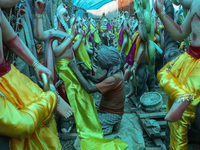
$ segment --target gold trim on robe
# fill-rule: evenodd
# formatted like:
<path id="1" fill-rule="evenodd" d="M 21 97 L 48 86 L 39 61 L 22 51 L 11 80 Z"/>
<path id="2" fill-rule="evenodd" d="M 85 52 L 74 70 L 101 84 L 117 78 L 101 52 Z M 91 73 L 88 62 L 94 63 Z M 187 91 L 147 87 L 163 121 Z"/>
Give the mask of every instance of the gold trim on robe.
<path id="1" fill-rule="evenodd" d="M 56 97 L 54 93 L 50 91 L 44 92 L 38 85 L 34 83 L 27 77 L 21 73 L 11 64 L 11 70 L 6 74 L 0 77 L 0 89 L 1 93 L 0 100 L 0 135 L 2 135 L 10 137 L 10 149 L 13 150 L 48 150 L 46 149 L 57 150 L 62 149 L 59 139 L 57 131 L 56 123 L 53 114 L 54 109 L 56 105 Z M 49 124 L 46 126 L 47 122 Z"/>

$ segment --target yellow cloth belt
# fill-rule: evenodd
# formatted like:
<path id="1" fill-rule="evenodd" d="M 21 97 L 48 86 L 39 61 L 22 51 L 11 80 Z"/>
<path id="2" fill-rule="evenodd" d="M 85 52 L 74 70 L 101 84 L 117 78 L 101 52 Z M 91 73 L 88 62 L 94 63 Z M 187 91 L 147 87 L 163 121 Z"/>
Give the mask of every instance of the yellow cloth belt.
<path id="1" fill-rule="evenodd" d="M 83 41 L 82 39 L 81 43 L 79 47 L 75 52 L 75 57 L 81 61 L 84 61 L 84 64 L 91 70 L 92 70 L 91 66 L 91 62 L 87 51 L 85 47 L 84 42 L 85 41 L 83 37 Z M 74 43 L 78 40 L 80 35 L 78 34 L 75 38 L 73 42 Z M 70 30 L 69 28 L 68 33 L 71 34 L 71 29 Z"/>
<path id="2" fill-rule="evenodd" d="M 177 121 L 169 124 L 171 130 L 170 133 L 170 138 L 171 136 L 170 142 L 173 150 L 186 150 L 188 149 L 187 145 L 188 141 L 187 134 L 189 125 L 195 120 L 195 112 L 196 108 L 200 101 L 200 94 L 199 89 L 200 79 L 199 75 L 200 69 L 200 59 L 197 60 L 193 58 L 188 54 L 186 52 L 181 55 L 175 59 L 168 63 L 158 72 L 157 77 L 157 78 L 160 83 L 160 88 L 166 92 L 168 96 L 167 107 L 167 112 L 168 112 L 173 104 L 177 97 L 184 97 L 189 94 L 193 95 L 194 99 L 188 107 L 184 112 L 181 118 Z"/>
<path id="3" fill-rule="evenodd" d="M 6 98 L 5 98 L 0 95 L 0 135 L 4 135 L 10 137 L 10 149 L 15 150 L 46 150 L 50 149 L 53 150 L 57 150 L 62 149 L 58 136 L 56 124 L 55 120 L 53 116 L 53 111 L 56 105 L 56 98 L 54 93 L 49 91 L 50 92 L 45 92 L 41 89 L 27 77 L 19 72 L 12 64 L 10 71 L 6 74 L 0 78 L 0 91 L 4 94 Z M 48 126 L 45 126 L 48 120 L 49 124 Z"/>
<path id="4" fill-rule="evenodd" d="M 109 139 L 104 139 L 102 130 L 99 121 L 97 112 L 92 94 L 88 94 L 85 90 L 80 84 L 78 80 L 75 75 L 68 66 L 68 63 L 72 60 L 66 59 L 55 60 L 56 69 L 57 73 L 58 73 L 60 78 L 64 81 L 66 91 L 69 102 L 71 106 L 74 110 L 74 115 L 78 134 L 81 139 L 81 149 L 84 150 L 112 150 L 122 150 L 129 145 L 125 142 L 120 140 L 113 139 L 107 140 Z"/>
<path id="5" fill-rule="evenodd" d="M 101 40 L 99 36 L 99 31 L 97 29 L 93 36 L 94 40 L 96 43 L 100 43 Z M 94 25 L 90 25 L 91 32 L 92 31 L 94 31 L 96 29 L 92 26 Z"/>
<path id="6" fill-rule="evenodd" d="M 128 39 L 128 44 L 126 46 L 124 51 L 127 56 L 129 52 L 132 45 L 131 39 L 130 38 L 127 34 L 125 30 L 124 30 L 123 34 L 123 38 L 125 38 L 127 35 Z M 121 48 L 121 45 L 120 47 L 119 43 L 117 48 L 120 52 Z M 119 35 L 117 40 L 118 42 L 119 37 Z"/>

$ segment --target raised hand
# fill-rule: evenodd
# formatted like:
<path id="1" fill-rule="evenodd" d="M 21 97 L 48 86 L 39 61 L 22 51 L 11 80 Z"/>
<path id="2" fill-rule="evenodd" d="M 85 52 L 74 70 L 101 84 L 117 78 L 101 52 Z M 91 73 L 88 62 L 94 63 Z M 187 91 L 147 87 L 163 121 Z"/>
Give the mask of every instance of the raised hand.
<path id="1" fill-rule="evenodd" d="M 44 8 L 45 10 L 46 3 L 42 0 L 37 0 L 35 3 L 36 13 L 39 14 L 43 14 Z"/>
<path id="2" fill-rule="evenodd" d="M 76 19 L 75 17 L 73 24 L 72 22 L 71 31 L 71 35 L 74 39 L 78 33 L 78 27 L 79 26 L 75 25 Z"/>
<path id="3" fill-rule="evenodd" d="M 154 4 L 154 8 L 157 14 L 161 13 L 163 10 L 164 0 L 156 0 Z"/>
<path id="4" fill-rule="evenodd" d="M 80 32 L 80 36 L 85 37 L 86 35 L 84 30 L 81 30 Z"/>
<path id="5" fill-rule="evenodd" d="M 51 79 L 52 77 L 52 72 L 47 68 L 40 64 L 41 65 L 38 65 L 35 69 L 37 75 L 42 82 L 41 75 L 43 73 L 45 73 L 47 75 L 48 79 Z"/>
<path id="6" fill-rule="evenodd" d="M 68 66 L 70 67 L 73 72 L 77 70 L 75 69 L 78 69 L 78 67 L 75 61 L 76 60 L 73 60 L 69 62 Z"/>

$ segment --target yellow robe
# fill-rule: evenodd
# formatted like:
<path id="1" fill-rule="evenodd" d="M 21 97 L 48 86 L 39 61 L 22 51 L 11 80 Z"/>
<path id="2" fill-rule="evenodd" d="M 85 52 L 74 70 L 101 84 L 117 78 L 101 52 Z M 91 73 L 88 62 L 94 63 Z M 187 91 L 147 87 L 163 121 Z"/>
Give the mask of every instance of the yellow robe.
<path id="1" fill-rule="evenodd" d="M 81 85 L 75 75 L 68 66 L 68 63 L 72 60 L 66 59 L 60 59 L 55 61 L 56 70 L 59 75 L 59 76 L 64 82 L 65 87 L 68 99 L 71 106 L 74 110 L 74 115 L 76 124 L 77 132 L 80 138 L 88 138 L 90 137 L 103 138 L 103 133 L 99 121 L 98 117 L 97 112 L 92 94 L 88 94 L 85 90 Z"/>
<path id="2" fill-rule="evenodd" d="M 100 43 L 101 41 L 101 40 L 99 36 L 99 31 L 97 30 L 94 34 L 93 36 L 94 40 L 96 43 Z M 92 31 L 94 31 L 96 29 L 92 26 L 94 25 L 90 25 L 91 32 Z"/>
<path id="3" fill-rule="evenodd" d="M 128 39 L 128 43 L 125 48 L 124 51 L 127 56 L 129 52 L 132 45 L 132 42 L 126 31 L 124 29 L 123 33 L 123 37 L 124 39 L 127 35 Z M 121 51 L 119 50 L 121 50 L 121 46 L 118 44 L 117 50 Z M 118 34 L 117 41 L 118 43 L 119 37 L 119 36 Z M 120 33 L 119 32 L 119 34 L 120 34 Z"/>
<path id="4" fill-rule="evenodd" d="M 104 139 L 103 133 L 101 127 L 98 117 L 97 111 L 95 105 L 92 94 L 88 94 L 85 90 L 80 84 L 78 80 L 75 75 L 68 66 L 68 63 L 72 60 L 66 59 L 55 60 L 56 69 L 57 73 L 58 73 L 60 78 L 64 81 L 65 87 L 67 94 L 67 96 L 71 106 L 74 110 L 74 115 L 78 134 L 81 139 L 81 150 L 113 150 L 124 150 L 128 145 L 127 143 L 118 139 Z"/>
<path id="5" fill-rule="evenodd" d="M 4 94 L 0 94 L 0 135 L 2 135 L 10 137 L 10 150 L 46 150 L 50 149 L 53 150 L 57 150 L 62 149 L 58 136 L 55 119 L 54 120 L 53 112 L 56 105 L 56 95 L 52 92 L 45 92 L 41 89 L 27 77 L 19 72 L 12 64 L 11 66 L 11 70 L 6 74 L 0 77 L 0 91 Z"/>
<path id="6" fill-rule="evenodd" d="M 184 52 L 184 53 L 180 55 L 180 56 L 168 63 L 158 72 L 157 77 L 157 78 L 160 83 L 160 88 L 166 92 L 168 96 L 167 107 L 167 112 L 169 111 L 174 101 L 181 97 L 193 97 L 194 99 L 188 107 L 184 112 L 181 118 L 177 121 L 169 124 L 171 130 L 170 131 L 170 135 L 171 139 L 170 140 L 171 146 L 173 150 L 186 150 L 188 149 L 187 145 L 188 141 L 187 134 L 189 125 L 195 120 L 195 112 L 196 108 L 200 101 L 200 74 L 199 76 L 200 68 L 200 59 L 197 60 L 190 56 L 188 53 Z"/>

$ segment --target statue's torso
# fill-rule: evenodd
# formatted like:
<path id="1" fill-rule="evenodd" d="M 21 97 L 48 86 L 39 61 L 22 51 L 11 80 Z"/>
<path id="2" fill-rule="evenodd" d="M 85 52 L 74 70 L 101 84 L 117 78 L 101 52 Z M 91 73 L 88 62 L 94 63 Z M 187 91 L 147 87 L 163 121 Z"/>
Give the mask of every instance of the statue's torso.
<path id="1" fill-rule="evenodd" d="M 194 1 L 191 6 L 190 10 L 188 12 L 190 16 L 191 20 L 191 29 L 192 33 L 190 34 L 192 34 L 191 45 L 196 46 L 200 46 L 200 29 L 199 31 L 200 23 L 200 1 L 196 0 L 194 0 Z"/>
<path id="2" fill-rule="evenodd" d="M 63 51 L 63 54 L 59 56 L 56 55 L 56 51 L 54 49 L 55 58 L 56 60 L 61 59 L 72 59 L 70 60 L 74 59 L 74 53 L 72 45 L 73 47 L 73 41 L 68 45 L 69 46 L 65 45 L 66 49 L 64 53 Z M 57 30 L 56 31 L 54 30 L 53 34 L 57 34 L 65 36 L 67 38 L 71 35 L 66 32 L 61 31 Z M 58 47 L 61 43 L 62 45 L 62 42 L 58 42 Z"/>

